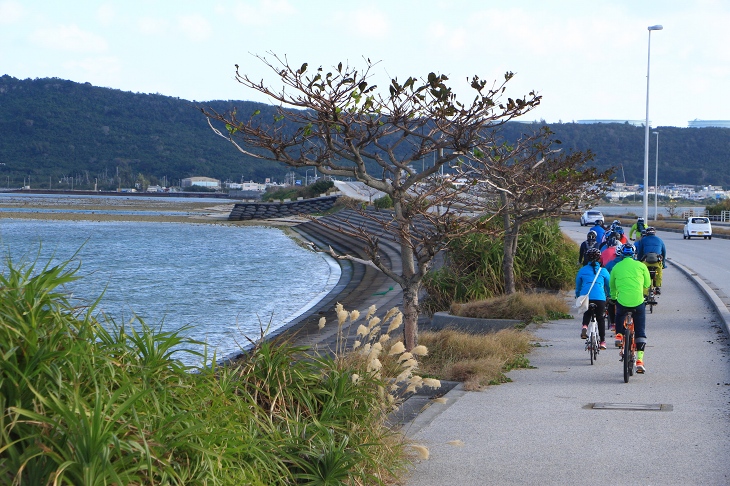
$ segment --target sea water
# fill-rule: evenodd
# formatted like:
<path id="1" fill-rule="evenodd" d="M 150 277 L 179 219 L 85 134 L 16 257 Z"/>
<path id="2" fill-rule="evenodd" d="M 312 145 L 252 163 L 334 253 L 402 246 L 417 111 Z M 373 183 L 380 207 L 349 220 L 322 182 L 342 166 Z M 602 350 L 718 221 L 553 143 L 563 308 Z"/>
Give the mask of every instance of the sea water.
<path id="1" fill-rule="evenodd" d="M 188 325 L 185 335 L 208 344 L 208 352 L 216 351 L 218 359 L 233 354 L 261 335 L 262 329 L 276 329 L 311 307 L 336 285 L 340 275 L 338 265 L 324 255 L 306 250 L 277 228 L 177 223 L 109 222 L 0 219 L 0 238 L 4 259 L 1 270 L 6 271 L 8 255 L 15 266 L 36 262 L 38 271 L 49 261 L 58 263 L 71 260 L 70 267 L 81 266 L 78 274 L 83 278 L 67 287 L 76 303 L 89 304 L 102 295 L 98 309 L 112 317 L 117 324 L 128 323 L 139 316 L 152 328 L 172 331 Z M 180 354 L 180 359 L 189 363 L 191 358 Z"/>

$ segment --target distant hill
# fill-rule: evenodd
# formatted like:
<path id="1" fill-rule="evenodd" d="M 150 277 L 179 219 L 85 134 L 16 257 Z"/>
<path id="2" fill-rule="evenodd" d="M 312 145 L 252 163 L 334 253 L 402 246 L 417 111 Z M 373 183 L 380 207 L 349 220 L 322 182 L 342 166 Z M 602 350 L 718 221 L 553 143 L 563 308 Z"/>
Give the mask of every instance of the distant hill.
<path id="1" fill-rule="evenodd" d="M 160 95 L 132 93 L 54 78 L 20 80 L 6 75 L 0 78 L 0 186 L 20 187 L 24 179 L 30 179 L 33 188 L 68 187 L 73 177 L 75 187 L 92 187 L 96 180 L 99 188 L 130 187 L 141 174 L 153 184 L 166 181 L 169 186 L 186 177 L 203 176 L 238 182 L 242 179 L 262 181 L 267 177 L 282 181 L 288 167 L 245 156 L 212 132 L 197 107 L 206 106 L 221 112 L 235 107 L 244 112 L 260 109 L 265 116 L 274 109 L 270 106 L 248 101 L 224 101 L 194 102 Z M 659 127 L 660 183 L 709 184 L 730 186 L 730 129 Z M 550 124 L 565 150 L 592 150 L 596 155 L 595 163 L 599 168 L 618 167 L 617 179 L 633 183 L 643 181 L 644 128 L 624 124 L 584 124 Z M 513 122 L 503 127 L 503 135 L 510 140 L 535 126 Z M 656 138 L 652 134 L 650 162 L 652 185 L 653 180 Z"/>

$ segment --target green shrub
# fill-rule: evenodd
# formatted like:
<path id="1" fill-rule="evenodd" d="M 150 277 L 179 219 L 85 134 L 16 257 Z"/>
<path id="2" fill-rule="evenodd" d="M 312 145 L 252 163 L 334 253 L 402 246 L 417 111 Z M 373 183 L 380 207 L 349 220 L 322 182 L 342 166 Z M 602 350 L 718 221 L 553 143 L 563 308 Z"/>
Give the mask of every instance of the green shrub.
<path id="1" fill-rule="evenodd" d="M 503 243 L 501 239 L 484 233 L 476 233 L 451 241 L 448 247 L 446 264 L 438 270 L 430 273 L 423 283 L 428 295 L 424 305 L 427 312 L 448 310 L 452 303 L 461 303 L 484 299 L 503 294 L 504 282 L 502 266 L 503 256 Z M 554 290 L 567 288 L 573 285 L 577 269 L 578 247 L 574 242 L 562 234 L 557 220 L 538 220 L 524 225 L 520 233 L 514 264 L 516 286 L 518 290 L 541 288 Z"/>
<path id="2" fill-rule="evenodd" d="M 373 204 L 374 204 L 375 208 L 380 209 L 386 209 L 393 208 L 393 202 L 390 196 L 386 194 L 386 195 L 383 196 L 374 200 Z"/>
<path id="3" fill-rule="evenodd" d="M 36 270 L 35 265 L 14 266 L 10 261 L 0 277 L 0 437 L 0 484 L 231 484 L 275 485 L 304 484 L 380 484 L 405 465 L 401 439 L 385 426 L 384 381 L 361 368 L 338 359 L 309 356 L 306 349 L 286 343 L 261 342 L 234 365 L 222 367 L 190 348 L 197 343 L 176 332 L 157 332 L 140 320 L 132 328 L 93 315 L 95 305 L 80 309 L 63 291 L 63 286 L 79 277 L 65 264 Z M 176 358 L 187 353 L 203 361 L 203 366 L 193 369 Z"/>
<path id="4" fill-rule="evenodd" d="M 294 200 L 300 197 L 302 197 L 306 199 L 318 197 L 322 194 L 324 194 L 335 185 L 333 182 L 328 180 L 320 180 L 308 186 L 297 186 L 275 189 L 277 188 L 270 187 L 262 196 L 262 201 L 274 201 L 287 199 Z"/>
<path id="5" fill-rule="evenodd" d="M 730 199 L 723 199 L 715 204 L 706 206 L 709 215 L 721 215 L 722 211 L 730 211 Z"/>

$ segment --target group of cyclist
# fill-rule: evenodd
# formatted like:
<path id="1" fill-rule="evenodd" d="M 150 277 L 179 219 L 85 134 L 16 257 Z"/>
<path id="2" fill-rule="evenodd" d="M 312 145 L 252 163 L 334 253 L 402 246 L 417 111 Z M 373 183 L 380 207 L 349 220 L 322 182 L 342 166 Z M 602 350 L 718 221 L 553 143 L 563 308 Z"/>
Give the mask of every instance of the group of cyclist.
<path id="1" fill-rule="evenodd" d="M 594 305 L 599 333 L 600 349 L 606 349 L 605 335 L 606 331 L 605 313 L 608 309 L 609 325 L 616 332 L 615 347 L 623 347 L 624 321 L 627 314 L 632 312 L 635 329 L 637 351 L 636 368 L 637 373 L 645 373 L 644 353 L 646 344 L 646 319 L 645 308 L 646 298 L 651 282 L 649 267 L 653 267 L 657 270 L 655 276 L 656 294 L 660 294 L 662 281 L 662 269 L 666 267 L 666 248 L 662 240 L 656 234 L 655 228 L 647 227 L 643 218 L 638 218 L 636 223 L 631 227 L 628 240 L 619 220 L 615 220 L 608 228 L 603 227 L 603 220 L 597 220 L 594 226 L 588 232 L 586 241 L 581 244 L 579 255 L 580 268 L 576 276 L 576 285 L 575 296 L 589 295 L 589 302 Z M 589 309 L 583 314 L 581 338 L 586 340 L 588 326 L 593 311 Z M 629 240 L 637 242 L 635 246 Z"/>

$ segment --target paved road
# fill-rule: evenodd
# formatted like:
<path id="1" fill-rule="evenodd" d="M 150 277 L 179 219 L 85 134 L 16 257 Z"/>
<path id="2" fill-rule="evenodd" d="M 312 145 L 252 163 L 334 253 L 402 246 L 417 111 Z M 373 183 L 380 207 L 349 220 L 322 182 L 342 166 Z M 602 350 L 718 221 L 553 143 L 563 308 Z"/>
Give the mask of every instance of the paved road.
<path id="1" fill-rule="evenodd" d="M 433 404 L 414 420 L 407 432 L 415 442 L 428 446 L 431 458 L 418 463 L 408 484 L 423 486 L 433 485 L 544 484 L 645 485 L 730 484 L 730 349 L 721 319 L 693 281 L 673 265 L 667 269 L 660 303 L 647 321 L 646 375 L 636 375 L 625 385 L 616 348 L 601 352 L 597 364 L 592 367 L 579 335 L 579 319 L 563 320 L 530 327 L 541 343 L 529 357 L 534 369 L 509 372 L 512 383 L 491 387 L 484 391 L 464 393 L 457 388 L 447 395 L 447 405 Z M 697 254 L 696 260 L 683 259 L 688 265 L 704 263 L 701 255 L 722 250 L 723 240 L 682 242 L 680 235 L 677 241 L 666 237 L 670 256 Z M 631 410 L 593 409 L 595 403 L 618 404 Z M 646 410 L 655 405 L 663 410 Z"/>

